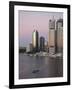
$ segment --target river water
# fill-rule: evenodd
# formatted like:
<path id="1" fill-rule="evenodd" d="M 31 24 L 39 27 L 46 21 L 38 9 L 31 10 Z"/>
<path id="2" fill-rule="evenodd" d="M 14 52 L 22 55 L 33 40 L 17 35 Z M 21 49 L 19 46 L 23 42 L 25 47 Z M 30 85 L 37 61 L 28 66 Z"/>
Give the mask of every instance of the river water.
<path id="1" fill-rule="evenodd" d="M 22 53 L 20 53 L 19 56 L 19 79 L 23 79 L 36 78 L 46 78 L 50 77 L 48 78 L 53 77 L 62 77 L 63 75 L 63 59 L 61 57 L 57 58 L 51 58 L 47 56 L 29 56 L 25 55 Z"/>

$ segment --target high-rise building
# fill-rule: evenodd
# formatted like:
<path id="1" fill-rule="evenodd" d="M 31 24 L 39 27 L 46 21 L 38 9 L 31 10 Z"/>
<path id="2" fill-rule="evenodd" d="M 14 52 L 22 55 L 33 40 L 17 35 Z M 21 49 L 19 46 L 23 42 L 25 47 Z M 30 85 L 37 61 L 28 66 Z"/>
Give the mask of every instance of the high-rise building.
<path id="1" fill-rule="evenodd" d="M 53 17 L 52 21 L 50 18 L 49 23 L 49 28 L 50 30 L 55 29 L 55 21 Z"/>
<path id="2" fill-rule="evenodd" d="M 45 45 L 45 38 L 44 37 L 40 37 L 40 51 L 44 51 Z"/>
<path id="3" fill-rule="evenodd" d="M 48 43 L 48 41 L 45 41 L 45 49 L 43 49 L 47 52 L 49 52 Z"/>
<path id="4" fill-rule="evenodd" d="M 63 19 L 59 19 L 56 23 L 57 36 L 57 52 L 63 52 Z"/>
<path id="5" fill-rule="evenodd" d="M 36 30 L 34 30 L 32 34 L 32 39 L 33 51 L 36 52 L 38 51 L 39 47 L 39 38 L 38 31 Z"/>
<path id="6" fill-rule="evenodd" d="M 56 45 L 56 41 L 54 40 L 56 40 L 55 35 L 56 35 L 55 26 L 55 22 L 54 18 L 50 20 L 49 21 L 49 35 L 48 33 L 49 37 L 48 35 L 49 40 L 48 38 L 49 42 L 48 40 L 49 52 L 51 54 L 55 54 Z"/>

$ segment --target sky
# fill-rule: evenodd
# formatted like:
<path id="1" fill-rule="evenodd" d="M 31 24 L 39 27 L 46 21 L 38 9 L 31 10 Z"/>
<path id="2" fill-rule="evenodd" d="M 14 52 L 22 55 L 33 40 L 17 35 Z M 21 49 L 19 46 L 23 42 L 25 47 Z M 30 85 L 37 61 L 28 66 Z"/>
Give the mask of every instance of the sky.
<path id="1" fill-rule="evenodd" d="M 19 20 L 18 18 L 19 22 L 19 26 L 18 24 L 19 28 L 19 47 L 25 47 L 30 43 L 32 43 L 32 33 L 34 30 L 34 29 L 38 31 L 39 35 L 39 37 L 43 36 L 44 37 L 46 41 L 48 41 L 48 37 L 49 25 L 49 20 L 54 18 L 56 21 L 61 18 L 63 18 L 63 13 L 61 12 L 47 12 L 33 11 L 29 11 L 19 10 Z"/>

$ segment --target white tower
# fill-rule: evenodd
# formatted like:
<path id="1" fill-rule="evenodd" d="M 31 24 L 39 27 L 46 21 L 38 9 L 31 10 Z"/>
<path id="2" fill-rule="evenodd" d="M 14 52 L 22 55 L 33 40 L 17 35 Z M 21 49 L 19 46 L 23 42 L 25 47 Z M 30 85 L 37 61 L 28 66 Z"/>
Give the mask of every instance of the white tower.
<path id="1" fill-rule="evenodd" d="M 51 54 L 55 54 L 55 44 L 56 46 L 55 42 L 55 38 L 56 40 L 55 35 L 55 23 L 54 16 L 52 20 L 51 18 L 49 21 L 49 42 L 48 40 L 49 46 L 49 53 Z"/>

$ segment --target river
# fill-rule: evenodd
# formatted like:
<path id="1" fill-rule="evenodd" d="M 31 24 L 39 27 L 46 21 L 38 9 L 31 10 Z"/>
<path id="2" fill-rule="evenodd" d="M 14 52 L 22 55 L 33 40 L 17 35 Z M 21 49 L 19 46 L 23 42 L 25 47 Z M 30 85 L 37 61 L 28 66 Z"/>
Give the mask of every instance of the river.
<path id="1" fill-rule="evenodd" d="M 36 78 L 43 78 L 58 77 L 62 77 L 63 75 L 63 60 L 60 56 L 60 58 L 55 57 L 57 58 L 53 58 L 46 56 L 29 56 L 22 54 L 24 53 L 19 53 L 19 79 L 23 79 Z"/>

